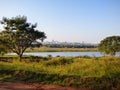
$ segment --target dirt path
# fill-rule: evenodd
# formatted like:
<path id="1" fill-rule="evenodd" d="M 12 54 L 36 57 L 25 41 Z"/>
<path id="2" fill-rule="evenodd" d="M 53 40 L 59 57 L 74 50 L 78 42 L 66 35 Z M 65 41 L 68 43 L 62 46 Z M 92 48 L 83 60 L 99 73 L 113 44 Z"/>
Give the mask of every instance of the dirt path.
<path id="1" fill-rule="evenodd" d="M 17 82 L 6 82 L 0 81 L 0 90 L 89 90 L 84 88 L 78 89 L 70 87 L 63 87 L 58 85 L 52 84 L 37 83 L 31 83 Z"/>

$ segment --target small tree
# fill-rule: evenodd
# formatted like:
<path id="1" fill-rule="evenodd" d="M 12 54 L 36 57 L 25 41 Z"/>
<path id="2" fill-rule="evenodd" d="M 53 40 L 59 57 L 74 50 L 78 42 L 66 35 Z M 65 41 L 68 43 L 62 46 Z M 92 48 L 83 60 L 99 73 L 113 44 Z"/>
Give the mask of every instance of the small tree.
<path id="1" fill-rule="evenodd" d="M 117 51 L 118 53 L 120 50 L 120 36 L 109 36 L 111 37 L 106 37 L 106 38 L 102 40 L 98 46 L 99 51 L 103 52 L 105 54 L 115 55 Z"/>
<path id="2" fill-rule="evenodd" d="M 22 56 L 25 50 L 32 45 L 32 43 L 37 41 L 38 40 L 43 41 L 46 37 L 44 32 L 39 32 L 41 31 L 35 30 L 35 29 L 37 25 L 35 24 L 36 25 L 32 25 L 32 24 L 27 22 L 27 18 L 24 16 L 18 16 L 16 17 L 12 17 L 11 19 L 7 18 L 4 17 L 1 22 L 1 23 L 4 27 L 4 29 L 0 34 L 0 43 L 1 43 L 7 47 L 7 48 L 15 53 L 19 56 L 21 62 L 21 60 Z"/>

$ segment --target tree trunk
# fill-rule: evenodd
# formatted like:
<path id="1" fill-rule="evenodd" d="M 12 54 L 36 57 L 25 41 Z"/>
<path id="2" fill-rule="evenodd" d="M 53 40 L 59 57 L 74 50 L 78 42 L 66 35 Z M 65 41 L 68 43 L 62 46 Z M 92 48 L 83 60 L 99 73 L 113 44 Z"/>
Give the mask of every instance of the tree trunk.
<path id="1" fill-rule="evenodd" d="M 20 54 L 19 56 L 19 60 L 21 63 L 22 59 L 22 54 Z"/>

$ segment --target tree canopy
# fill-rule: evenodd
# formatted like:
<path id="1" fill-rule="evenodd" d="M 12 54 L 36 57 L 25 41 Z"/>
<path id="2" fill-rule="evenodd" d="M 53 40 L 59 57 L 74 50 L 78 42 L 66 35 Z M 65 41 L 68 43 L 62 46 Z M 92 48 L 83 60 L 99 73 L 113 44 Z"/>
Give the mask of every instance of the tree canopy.
<path id="1" fill-rule="evenodd" d="M 120 36 L 110 36 L 108 37 L 107 37 L 101 41 L 99 45 L 98 46 L 99 51 L 103 52 L 105 54 L 115 55 L 117 51 L 118 53 L 120 50 Z"/>
<path id="2" fill-rule="evenodd" d="M 18 16 L 10 18 L 3 17 L 2 21 L 1 22 L 2 26 L 3 24 L 4 31 L 3 29 L 1 33 L 0 31 L 0 43 L 1 43 L 7 47 L 8 49 L 12 51 L 18 55 L 19 55 L 21 61 L 21 58 L 23 54 L 23 53 L 26 49 L 32 45 L 32 43 L 36 42 L 38 40 L 43 41 L 46 37 L 45 33 L 37 30 L 35 29 L 37 26 L 37 24 L 34 24 L 34 25 L 30 23 L 27 22 L 27 18 L 24 16 Z"/>

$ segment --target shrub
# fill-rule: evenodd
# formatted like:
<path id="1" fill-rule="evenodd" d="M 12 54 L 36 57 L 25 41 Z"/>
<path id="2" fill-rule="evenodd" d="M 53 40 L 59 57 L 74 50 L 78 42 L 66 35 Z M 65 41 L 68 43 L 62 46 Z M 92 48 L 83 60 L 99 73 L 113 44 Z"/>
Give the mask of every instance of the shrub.
<path id="1" fill-rule="evenodd" d="M 45 65 L 63 65 L 73 63 L 73 60 L 70 58 L 60 57 L 57 57 L 53 58 L 45 63 L 47 64 Z"/>

